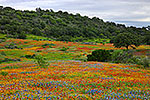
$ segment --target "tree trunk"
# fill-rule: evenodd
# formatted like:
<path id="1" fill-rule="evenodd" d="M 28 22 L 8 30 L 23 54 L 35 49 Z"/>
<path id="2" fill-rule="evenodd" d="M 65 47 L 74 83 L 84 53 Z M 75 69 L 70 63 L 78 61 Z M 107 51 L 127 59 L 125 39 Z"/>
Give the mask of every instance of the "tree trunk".
<path id="1" fill-rule="evenodd" d="M 135 49 L 137 49 L 135 47 L 131 45 L 132 48 Z"/>
<path id="2" fill-rule="evenodd" d="M 127 50 L 129 46 L 126 46 L 126 48 Z"/>

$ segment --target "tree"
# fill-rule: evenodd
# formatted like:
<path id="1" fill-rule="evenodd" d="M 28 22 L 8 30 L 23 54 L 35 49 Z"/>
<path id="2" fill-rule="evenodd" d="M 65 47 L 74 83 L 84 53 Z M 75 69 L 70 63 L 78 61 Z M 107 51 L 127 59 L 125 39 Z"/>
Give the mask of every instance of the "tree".
<path id="1" fill-rule="evenodd" d="M 17 38 L 20 39 L 26 39 L 27 36 L 26 35 L 24 31 L 23 31 L 19 34 L 17 34 Z"/>
<path id="2" fill-rule="evenodd" d="M 147 43 L 145 44 L 150 45 L 150 33 L 149 33 L 145 34 L 145 35 L 143 39 L 143 43 Z"/>
<path id="3" fill-rule="evenodd" d="M 99 49 L 100 50 L 96 50 L 92 52 L 92 55 L 87 55 L 87 56 L 88 59 L 86 60 L 91 61 L 99 61 L 104 62 L 110 60 L 111 56 L 111 54 L 109 50 L 105 50 Z"/>
<path id="4" fill-rule="evenodd" d="M 37 35 L 41 35 L 41 30 L 40 29 L 36 27 L 37 28 L 34 28 L 31 32 L 32 34 Z"/>
<path id="5" fill-rule="evenodd" d="M 115 47 L 119 48 L 124 47 L 126 47 L 128 50 L 129 46 L 133 48 L 133 49 L 137 49 L 135 48 L 140 45 L 140 40 L 139 36 L 134 34 L 128 33 L 120 33 L 122 34 L 118 34 L 114 39 L 113 42 Z"/>
<path id="6" fill-rule="evenodd" d="M 45 36 L 49 37 L 54 38 L 57 40 L 78 41 L 92 40 L 94 37 L 95 39 L 93 40 L 99 39 L 109 39 L 113 40 L 117 35 L 118 34 L 122 33 L 127 32 L 134 34 L 138 34 L 140 36 L 138 37 L 143 37 L 143 44 L 150 44 L 149 34 L 147 38 L 147 35 L 145 35 L 150 33 L 150 26 L 146 27 L 139 28 L 133 27 L 126 27 L 125 25 L 117 24 L 113 23 L 115 22 L 105 22 L 101 19 L 97 18 L 98 17 L 89 18 L 86 16 L 82 16 L 79 14 L 73 14 L 66 12 L 60 11 L 56 12 L 51 9 L 49 10 L 43 10 L 40 8 L 36 8 L 36 11 L 32 11 L 26 10 L 22 11 L 20 10 L 16 10 L 10 7 L 6 7 L 0 6 L 0 33 L 7 34 L 12 37 L 15 38 L 24 38 L 24 34 L 20 34 L 24 31 L 27 34 L 32 34 L 41 36 Z"/>
<path id="7" fill-rule="evenodd" d="M 33 58 L 35 58 L 35 61 L 33 62 L 37 63 L 38 66 L 42 68 L 47 68 L 49 64 L 48 63 L 46 60 L 46 58 L 41 55 L 37 55 Z"/>

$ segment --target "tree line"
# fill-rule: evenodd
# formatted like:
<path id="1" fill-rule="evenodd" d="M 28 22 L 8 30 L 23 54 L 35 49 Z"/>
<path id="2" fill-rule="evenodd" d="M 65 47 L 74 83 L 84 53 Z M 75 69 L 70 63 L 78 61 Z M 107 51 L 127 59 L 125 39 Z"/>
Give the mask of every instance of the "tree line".
<path id="1" fill-rule="evenodd" d="M 43 10 L 40 8 L 36 8 L 36 10 L 35 11 L 23 10 L 25 11 L 20 10 L 16 10 L 13 8 L 0 6 L 0 33 L 5 34 L 7 34 L 7 37 L 18 38 L 25 39 L 28 34 L 32 34 L 42 36 L 48 37 L 54 39 L 61 41 L 82 41 L 90 39 L 98 39 L 96 38 L 105 39 L 110 39 L 112 43 L 113 42 L 115 37 L 120 34 L 130 34 L 135 36 L 139 38 L 141 44 L 150 44 L 150 26 L 146 27 L 138 28 L 132 26 L 128 27 L 122 24 L 117 24 L 113 22 L 105 22 L 97 17 L 90 18 L 87 16 L 81 16 L 79 13 L 75 14 L 70 13 L 61 11 L 56 12 L 51 9 Z"/>

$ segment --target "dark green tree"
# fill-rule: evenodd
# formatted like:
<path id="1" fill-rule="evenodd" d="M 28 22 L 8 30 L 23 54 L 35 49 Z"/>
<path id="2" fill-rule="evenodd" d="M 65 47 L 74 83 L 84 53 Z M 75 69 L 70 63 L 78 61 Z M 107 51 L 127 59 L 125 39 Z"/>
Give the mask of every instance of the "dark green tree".
<path id="1" fill-rule="evenodd" d="M 147 43 L 145 44 L 150 45 L 150 33 L 149 33 L 145 34 L 145 35 L 143 39 L 143 43 Z"/>
<path id="2" fill-rule="evenodd" d="M 31 33 L 35 35 L 41 35 L 41 30 L 38 28 L 34 28 Z"/>
<path id="3" fill-rule="evenodd" d="M 136 49 L 136 47 L 140 45 L 140 39 L 138 35 L 136 35 L 129 33 L 120 33 L 122 34 L 118 34 L 114 39 L 113 42 L 115 47 L 119 48 L 124 47 L 126 47 L 127 50 L 129 47 L 133 47 L 131 48 Z"/>
<path id="4" fill-rule="evenodd" d="M 88 59 L 86 60 L 91 61 L 99 61 L 104 62 L 110 60 L 111 56 L 111 55 L 110 51 L 106 50 L 98 49 L 100 50 L 96 50 L 92 52 L 92 55 L 87 55 L 87 56 Z"/>
<path id="5" fill-rule="evenodd" d="M 40 8 L 36 8 L 36 11 L 32 11 L 26 10 L 22 11 L 20 10 L 16 10 L 10 7 L 6 7 L 0 6 L 0 33 L 7 34 L 7 35 L 12 37 L 13 38 L 22 38 L 24 37 L 22 33 L 23 31 L 27 34 L 31 34 L 50 37 L 54 38 L 57 40 L 76 41 L 80 41 L 96 39 L 115 39 L 112 37 L 116 37 L 118 34 L 123 33 L 127 33 L 138 34 L 139 37 L 143 37 L 142 42 L 144 44 L 149 44 L 149 37 L 145 34 L 150 33 L 150 26 L 141 28 L 132 27 L 127 27 L 124 25 L 118 24 L 111 22 L 104 22 L 103 20 L 96 17 L 90 18 L 86 16 L 82 16 L 78 13 L 74 15 L 70 13 L 61 11 L 56 12 L 51 9 L 49 10 L 43 10 Z M 79 39 L 78 37 L 84 37 Z"/>

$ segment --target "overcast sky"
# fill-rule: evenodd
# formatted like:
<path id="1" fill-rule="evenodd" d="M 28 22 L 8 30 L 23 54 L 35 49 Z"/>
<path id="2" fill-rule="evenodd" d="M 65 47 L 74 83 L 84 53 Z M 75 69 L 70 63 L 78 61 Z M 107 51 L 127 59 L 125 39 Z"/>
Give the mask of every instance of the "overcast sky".
<path id="1" fill-rule="evenodd" d="M 106 21 L 111 21 L 116 22 L 123 23 L 127 25 L 131 25 L 139 27 L 146 26 L 150 25 L 150 0 L 0 0 L 0 5 L 3 6 L 8 6 L 12 7 L 16 9 L 25 10 L 35 10 L 35 8 L 39 7 L 43 9 L 52 9 L 55 11 L 61 10 L 63 11 L 67 11 L 71 13 L 80 13 L 81 15 L 85 15 L 91 17 L 95 16 L 100 18 Z"/>

